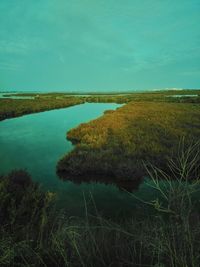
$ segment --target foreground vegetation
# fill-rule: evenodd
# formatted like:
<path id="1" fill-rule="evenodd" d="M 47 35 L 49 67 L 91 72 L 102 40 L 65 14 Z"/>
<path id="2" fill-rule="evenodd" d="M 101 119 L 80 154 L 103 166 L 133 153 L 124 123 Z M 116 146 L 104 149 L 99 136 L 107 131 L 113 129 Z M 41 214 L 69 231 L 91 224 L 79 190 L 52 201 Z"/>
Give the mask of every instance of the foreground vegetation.
<path id="1" fill-rule="evenodd" d="M 106 111 L 104 115 L 98 119 L 81 125 L 77 128 L 70 131 L 67 136 L 75 145 L 75 149 L 58 163 L 57 169 L 60 176 L 64 179 L 87 181 L 91 179 L 104 182 L 109 180 L 119 184 L 122 180 L 133 181 L 137 184 L 145 174 L 149 177 L 146 183 L 155 194 L 152 200 L 141 199 L 137 194 L 131 194 L 137 204 L 129 218 L 112 219 L 99 214 L 97 210 L 95 214 L 91 214 L 85 200 L 85 218 L 79 218 L 71 217 L 63 211 L 56 209 L 56 194 L 49 192 L 43 192 L 38 184 L 34 183 L 25 171 L 16 171 L 0 178 L 0 266 L 35 266 L 104 267 L 110 266 L 117 267 L 129 266 L 170 267 L 194 267 L 199 266 L 200 260 L 199 248 L 200 244 L 200 204 L 199 200 L 200 178 L 200 149 L 198 141 L 200 134 L 200 118 L 199 97 L 178 98 L 170 96 L 171 92 L 156 92 L 151 93 L 124 95 L 96 95 L 81 97 L 68 97 L 58 94 L 40 95 L 32 99 L 0 99 L 0 118 L 3 119 L 55 108 L 59 108 L 86 102 L 115 102 L 127 104 L 115 111 Z"/>
<path id="2" fill-rule="evenodd" d="M 113 221 L 98 214 L 91 216 L 85 202 L 85 218 L 71 218 L 62 211 L 58 212 L 55 208 L 55 194 L 42 192 L 37 184 L 33 183 L 28 175 L 22 171 L 18 171 L 0 179 L 0 266 L 70 266 L 101 267 L 114 266 L 118 267 L 129 266 L 141 266 L 186 267 L 199 267 L 200 259 L 199 249 L 200 243 L 199 191 L 200 187 L 200 153 L 199 144 L 194 144 L 183 150 L 179 147 L 178 156 L 175 160 L 171 159 L 167 163 L 168 173 L 154 166 L 148 166 L 147 171 L 150 178 L 148 184 L 156 193 L 155 198 L 148 202 L 142 199 L 138 200 L 138 209 L 133 211 L 130 219 Z M 133 202 L 137 196 L 133 195 Z"/>

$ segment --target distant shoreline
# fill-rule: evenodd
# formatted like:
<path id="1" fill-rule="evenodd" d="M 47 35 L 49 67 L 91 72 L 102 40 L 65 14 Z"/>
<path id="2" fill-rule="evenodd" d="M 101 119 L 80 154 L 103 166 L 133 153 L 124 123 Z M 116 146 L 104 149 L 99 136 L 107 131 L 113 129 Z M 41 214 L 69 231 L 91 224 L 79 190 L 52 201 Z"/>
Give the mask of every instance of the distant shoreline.
<path id="1" fill-rule="evenodd" d="M 117 95 L 121 94 L 122 95 L 126 94 L 143 93 L 163 92 L 168 92 L 168 91 L 172 92 L 177 91 L 196 91 L 200 90 L 200 88 L 163 88 L 165 89 L 160 88 L 156 88 L 154 89 L 144 89 L 138 90 L 124 90 L 126 91 L 121 90 L 101 91 L 77 91 L 50 91 L 35 91 L 29 90 L 31 91 L 22 90 L 18 91 L 14 90 L 10 90 L 6 91 L 4 90 L 0 91 L 1 94 L 45 94 L 57 94 L 76 95 Z"/>
<path id="2" fill-rule="evenodd" d="M 0 94 L 4 94 L 8 95 L 13 94 L 22 94 L 33 95 L 31 94 L 37 95 L 37 94 L 41 95 L 54 94 L 52 95 L 61 94 L 69 95 L 73 96 L 76 95 L 80 96 L 91 95 L 124 95 L 131 94 L 156 93 L 163 92 L 168 93 L 166 92 L 171 92 L 175 93 L 176 92 L 181 93 L 187 91 L 189 95 L 193 91 L 199 91 L 200 89 L 200 88 L 163 88 L 165 89 L 160 88 L 162 89 L 150 89 L 136 90 L 118 91 L 120 90 L 115 91 L 113 90 L 105 92 L 103 91 L 84 91 L 80 92 L 74 91 L 18 91 L 14 90 L 8 91 L 0 91 Z"/>

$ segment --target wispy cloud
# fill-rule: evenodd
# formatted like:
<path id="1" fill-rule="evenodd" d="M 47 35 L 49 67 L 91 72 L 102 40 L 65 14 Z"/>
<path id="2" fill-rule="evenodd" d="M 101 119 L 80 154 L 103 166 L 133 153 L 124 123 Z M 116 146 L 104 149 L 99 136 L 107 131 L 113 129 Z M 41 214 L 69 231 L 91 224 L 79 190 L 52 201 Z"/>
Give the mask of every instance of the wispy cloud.
<path id="1" fill-rule="evenodd" d="M 23 70 L 21 65 L 19 64 L 12 63 L 0 62 L 0 70 L 13 71 L 21 71 Z"/>
<path id="2" fill-rule="evenodd" d="M 0 51 L 1 53 L 12 54 L 26 54 L 28 51 L 28 47 L 26 43 L 22 41 L 21 42 L 13 41 L 1 40 L 0 43 Z"/>
<path id="3" fill-rule="evenodd" d="M 0 53 L 3 54 L 7 54 L 24 55 L 28 54 L 28 53 L 40 50 L 44 50 L 46 47 L 45 42 L 40 38 L 25 38 L 21 37 L 23 38 L 8 39 L 0 40 Z"/>
<path id="4" fill-rule="evenodd" d="M 180 75 L 187 76 L 195 76 L 200 77 L 200 70 L 196 70 L 192 71 L 193 70 L 189 71 L 191 70 L 187 71 L 184 71 L 180 73 Z"/>

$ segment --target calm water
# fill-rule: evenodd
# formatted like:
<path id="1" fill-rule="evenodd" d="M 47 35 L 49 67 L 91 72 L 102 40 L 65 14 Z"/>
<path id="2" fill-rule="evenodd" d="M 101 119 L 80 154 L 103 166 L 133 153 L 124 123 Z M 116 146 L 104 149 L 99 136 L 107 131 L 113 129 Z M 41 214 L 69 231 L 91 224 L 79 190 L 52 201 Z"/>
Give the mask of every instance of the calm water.
<path id="1" fill-rule="evenodd" d="M 62 181 L 56 175 L 56 164 L 61 157 L 73 148 L 72 143 L 66 140 L 66 132 L 82 123 L 96 118 L 103 114 L 104 110 L 115 109 L 121 105 L 116 104 L 87 103 L 68 108 L 50 111 L 23 116 L 18 118 L 10 119 L 0 122 L 0 174 L 5 174 L 14 169 L 26 169 L 31 175 L 34 180 L 42 184 L 43 189 L 56 192 L 60 200 L 59 204 L 67 210 L 71 215 L 80 215 L 84 210 L 83 194 L 88 199 L 92 195 L 98 209 L 107 214 L 124 212 L 129 213 L 133 209 L 134 205 L 133 197 L 128 193 L 120 191 L 116 186 L 97 183 L 83 183 L 79 185 L 69 181 Z M 140 191 L 142 192 L 142 186 Z M 145 194 L 145 189 L 143 193 Z"/>
<path id="2" fill-rule="evenodd" d="M 184 94 L 186 95 L 171 95 L 166 97 L 178 97 L 176 98 L 183 97 L 198 97 L 198 94 L 192 94 L 194 95 L 190 94 L 192 95 L 188 95 Z"/>
<path id="3" fill-rule="evenodd" d="M 8 93 L 0 93 L 0 98 L 4 98 L 2 99 L 6 98 L 11 99 L 34 99 L 34 97 L 30 96 L 13 96 L 15 95 L 11 96 L 7 96 L 7 94 Z M 9 93 L 8 95 L 11 94 L 18 94 L 16 93 Z"/>

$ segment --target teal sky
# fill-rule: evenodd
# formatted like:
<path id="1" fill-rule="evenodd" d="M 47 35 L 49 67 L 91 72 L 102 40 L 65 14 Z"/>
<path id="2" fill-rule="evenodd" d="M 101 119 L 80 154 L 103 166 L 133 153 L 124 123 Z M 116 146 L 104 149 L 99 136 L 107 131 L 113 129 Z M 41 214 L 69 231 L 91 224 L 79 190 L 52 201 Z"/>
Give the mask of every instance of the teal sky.
<path id="1" fill-rule="evenodd" d="M 0 0 L 0 90 L 73 91 L 92 91 L 127 90 L 163 88 L 200 88 L 200 0 L 194 0 L 54 0 Z"/>

